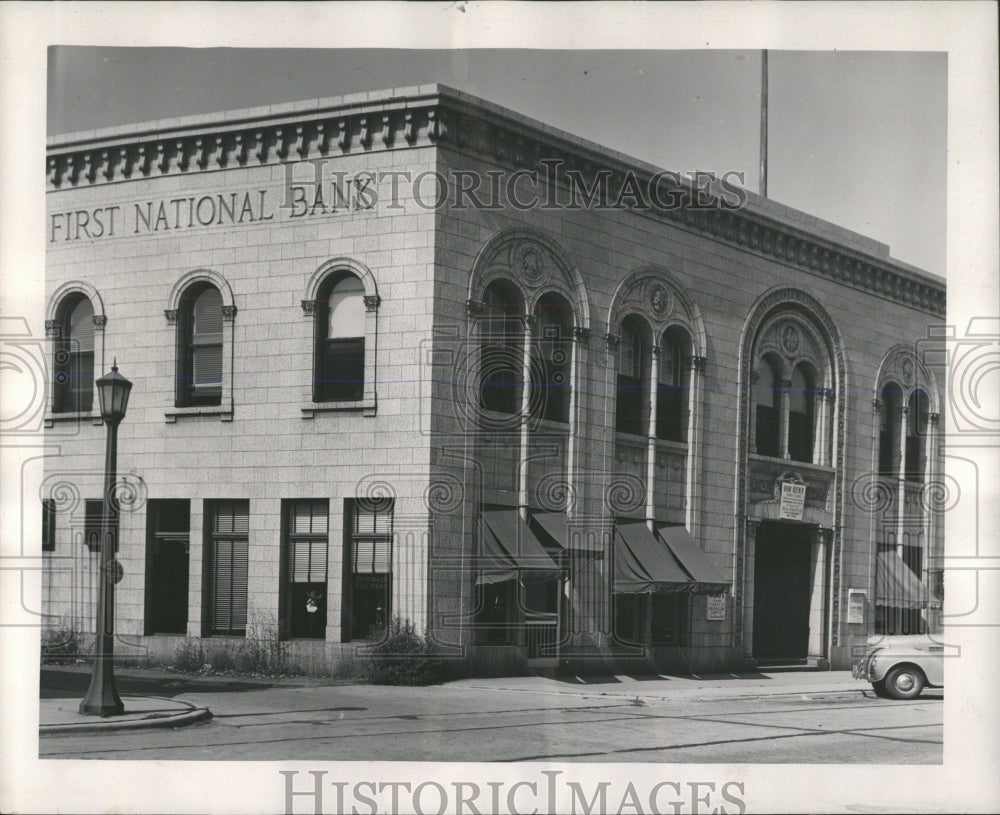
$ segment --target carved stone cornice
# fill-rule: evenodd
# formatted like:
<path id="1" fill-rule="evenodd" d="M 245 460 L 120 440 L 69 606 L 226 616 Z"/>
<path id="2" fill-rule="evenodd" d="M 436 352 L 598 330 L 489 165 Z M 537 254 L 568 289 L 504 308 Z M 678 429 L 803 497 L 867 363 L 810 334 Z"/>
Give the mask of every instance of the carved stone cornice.
<path id="1" fill-rule="evenodd" d="M 100 314 L 92 317 L 95 330 L 99 331 L 103 331 L 106 325 L 107 321 L 106 315 Z"/>
<path id="2" fill-rule="evenodd" d="M 587 182 L 607 173 L 611 200 L 631 186 L 658 190 L 657 199 L 642 206 L 619 204 L 634 214 L 669 223 L 685 231 L 700 233 L 734 247 L 923 312 L 944 316 L 946 303 L 944 282 L 884 257 L 878 243 L 846 237 L 850 244 L 811 229 L 806 220 L 791 219 L 765 200 L 749 193 L 746 202 L 706 208 L 698 205 L 691 182 L 677 174 L 669 174 L 460 92 L 439 85 L 404 90 L 396 97 L 387 92 L 319 101 L 306 111 L 293 105 L 248 111 L 243 118 L 195 117 L 179 120 L 175 127 L 108 131 L 104 134 L 60 137 L 50 140 L 46 163 L 48 190 L 122 182 L 155 175 L 187 174 L 228 168 L 308 160 L 331 155 L 334 136 L 340 154 L 440 145 L 513 168 L 535 170 L 544 189 L 550 176 L 563 200 L 567 197 L 566 171 L 579 172 Z M 718 184 L 709 191 L 718 204 Z"/>
<path id="3" fill-rule="evenodd" d="M 317 300 L 302 300 L 301 305 L 304 316 L 314 316 L 316 308 Z"/>
<path id="4" fill-rule="evenodd" d="M 363 298 L 366 312 L 376 312 L 380 306 L 381 300 L 380 296 L 376 294 L 377 295 L 365 295 Z"/>
<path id="5" fill-rule="evenodd" d="M 178 313 L 176 309 L 168 309 L 163 311 L 168 325 L 175 325 L 177 321 L 177 313 Z"/>
<path id="6" fill-rule="evenodd" d="M 237 307 L 234 305 L 222 305 L 221 309 L 223 321 L 228 322 L 233 321 L 237 313 Z"/>

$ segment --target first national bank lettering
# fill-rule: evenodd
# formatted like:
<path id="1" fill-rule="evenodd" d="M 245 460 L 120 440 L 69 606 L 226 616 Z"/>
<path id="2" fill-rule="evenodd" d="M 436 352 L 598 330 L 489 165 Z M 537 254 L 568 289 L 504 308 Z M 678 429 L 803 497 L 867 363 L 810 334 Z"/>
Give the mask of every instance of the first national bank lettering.
<path id="1" fill-rule="evenodd" d="M 265 189 L 238 192 L 216 193 L 167 199 L 156 199 L 124 205 L 114 205 L 52 213 L 49 217 L 49 243 L 159 233 L 175 230 L 254 223 L 274 220 L 274 214 Z"/>

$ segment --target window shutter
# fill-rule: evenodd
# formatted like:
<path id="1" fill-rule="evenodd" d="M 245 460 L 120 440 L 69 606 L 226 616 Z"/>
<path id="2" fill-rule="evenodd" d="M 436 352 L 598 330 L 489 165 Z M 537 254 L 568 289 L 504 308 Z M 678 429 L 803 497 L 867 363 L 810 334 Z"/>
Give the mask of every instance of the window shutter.
<path id="1" fill-rule="evenodd" d="M 245 632 L 247 618 L 249 506 L 249 501 L 222 501 L 214 506 L 212 553 L 212 616 L 211 629 L 213 633 L 240 635 Z"/>
<path id="2" fill-rule="evenodd" d="M 327 540 L 313 540 L 293 539 L 289 541 L 290 553 L 290 580 L 294 583 L 326 583 Z"/>
<path id="3" fill-rule="evenodd" d="M 89 299 L 81 298 L 73 308 L 69 318 L 69 337 L 72 343 L 71 351 L 85 353 L 94 351 L 94 323 L 93 318 L 94 314 L 92 305 Z"/>
<path id="4" fill-rule="evenodd" d="M 355 534 L 360 535 L 392 535 L 392 505 L 388 500 L 379 502 L 358 502 L 355 506 Z"/>
<path id="5" fill-rule="evenodd" d="M 327 578 L 328 538 L 328 502 L 324 500 L 298 500 L 291 502 L 288 519 L 288 555 L 289 559 L 288 580 L 293 583 L 325 583 Z"/>
<path id="6" fill-rule="evenodd" d="M 213 628 L 218 631 L 228 631 L 232 629 L 232 600 L 233 540 L 217 540 L 215 544 L 215 553 L 213 568 L 214 572 L 214 586 L 213 595 L 214 603 Z"/>
<path id="7" fill-rule="evenodd" d="M 193 351 L 193 382 L 195 387 L 210 385 L 218 385 L 222 380 L 222 345 L 211 345 L 209 346 L 194 346 Z"/>
<path id="8" fill-rule="evenodd" d="M 380 539 L 372 538 L 370 539 L 359 539 L 355 541 L 355 554 L 354 573 L 372 573 L 387 574 L 391 573 L 391 538 Z"/>

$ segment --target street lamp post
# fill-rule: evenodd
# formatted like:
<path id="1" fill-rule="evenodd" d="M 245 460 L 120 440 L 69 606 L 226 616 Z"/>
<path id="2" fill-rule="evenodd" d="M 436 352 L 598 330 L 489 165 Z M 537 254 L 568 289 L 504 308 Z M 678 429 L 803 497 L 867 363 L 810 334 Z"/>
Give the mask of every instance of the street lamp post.
<path id="1" fill-rule="evenodd" d="M 102 417 L 107 427 L 102 529 L 100 544 L 100 563 L 94 663 L 90 686 L 79 707 L 79 713 L 105 717 L 123 714 L 124 707 L 115 685 L 113 661 L 115 617 L 114 590 L 119 568 L 115 556 L 117 529 L 113 516 L 117 511 L 114 494 L 116 477 L 117 437 L 118 426 L 125 415 L 132 383 L 119 374 L 115 360 L 111 371 L 96 381 Z"/>

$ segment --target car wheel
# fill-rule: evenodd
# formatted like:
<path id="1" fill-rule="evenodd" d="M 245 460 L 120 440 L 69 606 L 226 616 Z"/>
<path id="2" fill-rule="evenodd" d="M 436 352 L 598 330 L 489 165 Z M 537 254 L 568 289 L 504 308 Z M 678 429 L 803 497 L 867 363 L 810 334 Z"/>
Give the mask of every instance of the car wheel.
<path id="1" fill-rule="evenodd" d="M 891 670 L 885 678 L 885 688 L 890 697 L 896 699 L 913 699 L 919 696 L 925 684 L 925 678 L 923 674 L 918 668 L 911 666 L 900 666 Z"/>
<path id="2" fill-rule="evenodd" d="M 885 684 L 885 679 L 871 682 L 876 697 L 885 699 L 890 697 Z"/>

